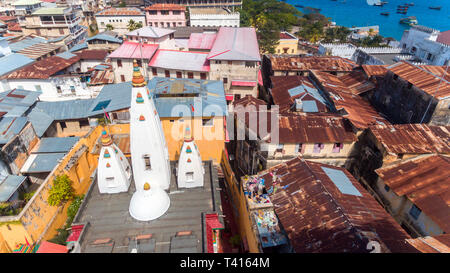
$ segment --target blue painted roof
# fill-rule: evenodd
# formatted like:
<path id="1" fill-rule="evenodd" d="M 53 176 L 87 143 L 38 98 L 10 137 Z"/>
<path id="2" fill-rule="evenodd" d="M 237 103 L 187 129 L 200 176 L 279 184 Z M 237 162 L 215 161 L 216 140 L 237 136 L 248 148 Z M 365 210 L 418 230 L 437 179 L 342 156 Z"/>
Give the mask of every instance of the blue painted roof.
<path id="1" fill-rule="evenodd" d="M 303 112 L 318 112 L 318 108 L 316 102 L 317 101 L 312 100 L 310 101 L 302 101 L 302 108 Z"/>
<path id="2" fill-rule="evenodd" d="M 9 104 L 7 105 L 22 106 L 30 106 L 34 104 L 38 98 L 42 93 L 43 92 L 37 91 L 32 91 L 20 89 L 13 89 L 15 90 L 10 90 L 3 92 L 0 93 L 0 98 L 1 100 L 0 105 Z M 19 97 L 16 95 L 23 96 L 25 97 Z"/>
<path id="3" fill-rule="evenodd" d="M 66 152 L 70 151 L 73 146 L 78 142 L 79 138 L 80 137 L 50 137 L 46 138 L 41 138 L 38 149 L 37 149 L 36 153 L 59 153 Z"/>
<path id="4" fill-rule="evenodd" d="M 34 60 L 30 58 L 23 55 L 17 53 L 13 53 L 2 57 L 0 59 L 0 76 L 4 75 L 18 69 L 27 65 L 33 62 L 34 62 Z"/>
<path id="5" fill-rule="evenodd" d="M 179 117 L 178 113 L 171 113 L 178 108 L 183 107 L 182 111 L 187 111 L 194 116 L 211 116 L 211 113 L 205 112 L 213 112 L 215 116 L 227 116 L 227 109 L 223 84 L 221 81 L 215 81 L 188 79 L 181 79 L 154 77 L 147 85 L 149 89 L 154 95 L 155 106 L 160 117 Z M 106 105 L 103 111 L 110 112 L 129 108 L 131 100 L 131 91 L 132 87 L 130 82 L 105 85 L 91 106 L 90 116 L 103 114 L 102 105 Z M 180 84 L 181 81 L 184 94 L 198 94 L 198 96 L 186 97 L 164 97 L 164 91 L 170 90 L 174 82 Z M 191 113 L 191 104 L 194 108 L 194 113 Z"/>
<path id="6" fill-rule="evenodd" d="M 65 153 L 43 153 L 41 154 L 34 154 L 30 155 L 21 170 L 22 173 L 35 173 L 50 172 L 57 166 L 59 162 L 65 155 Z"/>
<path id="7" fill-rule="evenodd" d="M 54 42 L 62 41 L 63 39 L 67 37 L 67 35 L 63 35 L 65 36 L 62 36 L 54 38 L 48 40 L 49 43 Z"/>
<path id="8" fill-rule="evenodd" d="M 27 106 L 18 106 L 6 105 L 2 105 L 0 102 L 0 112 L 8 112 L 2 117 L 20 117 L 24 115 L 24 113 L 30 108 Z"/>
<path id="9" fill-rule="evenodd" d="M 96 35 L 86 39 L 86 41 L 97 40 L 103 40 L 116 43 L 120 43 L 120 45 L 123 41 L 120 39 L 113 36 L 107 35 L 109 34 L 100 33 Z"/>
<path id="10" fill-rule="evenodd" d="M 85 118 L 89 116 L 89 111 L 92 104 L 95 99 L 85 99 L 81 100 L 71 100 L 46 102 L 42 101 L 37 102 L 34 109 L 38 109 L 45 113 L 51 117 L 55 120 L 65 120 Z"/>
<path id="11" fill-rule="evenodd" d="M 291 97 L 298 95 L 306 91 L 304 89 L 301 84 L 300 86 L 297 86 L 288 90 L 288 94 L 289 93 Z"/>
<path id="12" fill-rule="evenodd" d="M 321 167 L 322 169 L 339 190 L 341 193 L 346 194 L 358 196 L 362 196 L 362 195 L 356 188 L 349 179 L 343 171 L 329 168 L 325 167 Z"/>
<path id="13" fill-rule="evenodd" d="M 64 51 L 66 52 L 63 52 L 55 55 L 58 56 L 67 60 L 69 60 L 71 58 L 76 57 L 76 55 L 68 51 Z"/>
<path id="14" fill-rule="evenodd" d="M 9 44 L 10 48 L 13 52 L 17 52 L 35 44 L 44 43 L 48 42 L 45 39 L 37 37 L 33 38 L 28 38 L 18 42 L 12 43 Z"/>
<path id="15" fill-rule="evenodd" d="M 38 137 L 42 137 L 46 131 L 50 126 L 54 120 L 53 118 L 41 110 L 39 109 L 34 108 L 27 116 L 29 121 L 31 122 L 34 129 Z"/>
<path id="16" fill-rule="evenodd" d="M 80 44 L 78 44 L 69 49 L 70 52 L 74 52 L 88 48 L 88 46 L 86 42 Z"/>
<path id="17" fill-rule="evenodd" d="M 4 202 L 8 201 L 11 197 L 17 190 L 22 184 L 25 180 L 27 178 L 23 176 L 9 175 L 2 181 L 0 181 L 0 202 Z"/>
<path id="18" fill-rule="evenodd" d="M 28 120 L 27 117 L 3 117 L 0 121 L 0 144 L 5 144 L 13 137 L 19 133 L 23 129 L 26 124 Z"/>

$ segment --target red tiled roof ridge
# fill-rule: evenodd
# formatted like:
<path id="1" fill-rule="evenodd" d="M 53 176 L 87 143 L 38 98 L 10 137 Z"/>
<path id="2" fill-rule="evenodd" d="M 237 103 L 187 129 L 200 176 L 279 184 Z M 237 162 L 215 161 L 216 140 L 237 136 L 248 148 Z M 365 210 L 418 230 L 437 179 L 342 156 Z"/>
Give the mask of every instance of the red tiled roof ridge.
<path id="1" fill-rule="evenodd" d="M 185 11 L 186 9 L 186 7 L 181 5 L 168 3 L 158 3 L 154 4 L 145 8 L 145 10 L 181 10 Z"/>

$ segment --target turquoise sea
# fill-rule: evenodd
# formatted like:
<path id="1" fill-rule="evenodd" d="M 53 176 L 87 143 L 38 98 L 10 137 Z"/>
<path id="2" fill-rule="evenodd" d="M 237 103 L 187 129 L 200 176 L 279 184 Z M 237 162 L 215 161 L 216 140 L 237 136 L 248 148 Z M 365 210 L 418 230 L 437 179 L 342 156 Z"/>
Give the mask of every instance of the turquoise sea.
<path id="1" fill-rule="evenodd" d="M 321 9 L 320 13 L 331 18 L 336 24 L 348 27 L 357 26 L 362 26 L 379 25 L 380 29 L 380 34 L 385 37 L 391 37 L 400 40 L 404 30 L 409 28 L 409 26 L 400 24 L 399 19 L 414 15 L 417 19 L 419 24 L 443 31 L 450 30 L 450 0 L 387 0 L 388 3 L 381 7 L 368 5 L 366 0 L 286 0 L 285 2 L 294 5 L 299 5 Z M 398 5 L 403 5 L 406 3 L 414 3 L 414 6 L 410 6 L 406 15 L 396 13 Z M 441 10 L 435 10 L 429 9 L 429 6 L 442 6 Z M 381 12 L 390 12 L 389 16 L 380 15 Z M 303 12 L 307 12 L 302 8 L 296 8 Z"/>

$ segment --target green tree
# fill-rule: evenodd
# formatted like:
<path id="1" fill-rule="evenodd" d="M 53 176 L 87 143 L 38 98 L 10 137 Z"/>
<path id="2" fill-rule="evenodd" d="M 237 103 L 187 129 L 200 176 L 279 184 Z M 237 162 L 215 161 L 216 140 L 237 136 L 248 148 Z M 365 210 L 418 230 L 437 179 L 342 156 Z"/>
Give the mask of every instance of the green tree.
<path id="1" fill-rule="evenodd" d="M 54 179 L 52 188 L 49 191 L 49 195 L 47 199 L 48 204 L 52 206 L 58 206 L 63 203 L 73 199 L 74 195 L 74 190 L 72 186 L 72 182 L 69 177 L 65 174 L 64 175 L 60 175 L 58 176 Z"/>
<path id="2" fill-rule="evenodd" d="M 110 24 L 107 24 L 106 26 L 106 30 L 111 31 L 115 28 Z"/>
<path id="3" fill-rule="evenodd" d="M 119 7 L 126 7 L 126 3 L 124 1 L 121 1 L 120 5 L 119 3 Z"/>
<path id="4" fill-rule="evenodd" d="M 279 43 L 280 31 L 276 29 L 276 23 L 271 19 L 267 19 L 269 20 L 265 20 L 263 24 L 258 27 L 257 37 L 258 37 L 259 42 L 259 46 L 262 52 L 266 52 L 271 54 L 275 53 L 275 48 L 278 44 Z"/>
<path id="5" fill-rule="evenodd" d="M 142 28 L 142 26 L 143 26 L 141 22 L 135 22 L 135 21 L 131 19 L 132 20 L 129 20 L 127 27 L 129 31 L 133 31 L 137 29 Z"/>

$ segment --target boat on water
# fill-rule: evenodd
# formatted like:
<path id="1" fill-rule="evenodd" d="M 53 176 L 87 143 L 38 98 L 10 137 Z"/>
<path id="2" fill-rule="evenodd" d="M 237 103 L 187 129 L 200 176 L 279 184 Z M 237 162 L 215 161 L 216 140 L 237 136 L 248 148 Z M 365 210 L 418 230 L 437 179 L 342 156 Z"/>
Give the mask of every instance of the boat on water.
<path id="1" fill-rule="evenodd" d="M 380 13 L 380 15 L 387 16 L 389 15 L 389 12 L 384 12 Z"/>
<path id="2" fill-rule="evenodd" d="M 429 9 L 438 10 L 442 9 L 441 8 L 440 6 L 430 6 Z"/>
<path id="3" fill-rule="evenodd" d="M 413 25 L 417 25 L 418 23 L 417 18 L 414 16 L 410 16 L 405 18 L 400 19 L 399 23 L 411 26 Z"/>

